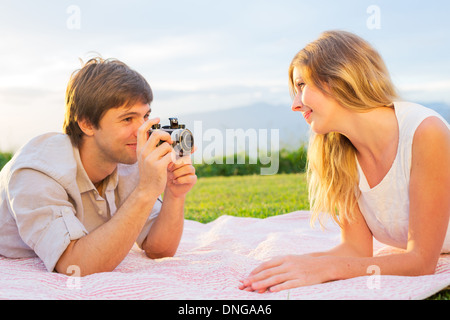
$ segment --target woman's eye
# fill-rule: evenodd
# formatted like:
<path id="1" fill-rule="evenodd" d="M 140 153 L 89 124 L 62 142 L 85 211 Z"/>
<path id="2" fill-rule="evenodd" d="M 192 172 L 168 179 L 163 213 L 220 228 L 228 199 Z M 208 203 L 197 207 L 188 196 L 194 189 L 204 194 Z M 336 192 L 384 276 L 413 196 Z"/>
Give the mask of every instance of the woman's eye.
<path id="1" fill-rule="evenodd" d="M 300 90 L 302 91 L 304 89 L 305 85 L 305 83 L 298 83 L 297 86 L 299 89 Z"/>

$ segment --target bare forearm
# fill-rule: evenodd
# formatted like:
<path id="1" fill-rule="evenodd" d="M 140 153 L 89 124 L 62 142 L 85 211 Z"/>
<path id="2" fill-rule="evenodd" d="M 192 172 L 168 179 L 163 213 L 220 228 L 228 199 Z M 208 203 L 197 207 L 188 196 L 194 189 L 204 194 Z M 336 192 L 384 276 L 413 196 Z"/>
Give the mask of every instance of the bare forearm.
<path id="1" fill-rule="evenodd" d="M 313 257 L 325 256 L 348 257 L 373 257 L 373 250 L 372 243 L 370 243 L 370 247 L 366 245 L 364 249 L 362 246 L 357 248 L 347 243 L 344 242 L 327 251 L 309 253 L 308 256 Z"/>
<path id="2" fill-rule="evenodd" d="M 432 261 L 426 260 L 416 253 L 403 251 L 405 252 L 372 257 L 330 257 L 330 266 L 333 270 L 330 274 L 331 278 L 328 280 L 336 280 L 352 278 L 360 276 L 364 276 L 372 274 L 375 269 L 382 275 L 416 276 L 425 275 L 434 273 L 437 261 Z"/>
<path id="3" fill-rule="evenodd" d="M 61 273 L 66 273 L 69 266 L 74 265 L 78 266 L 82 276 L 99 272 L 113 271 L 129 252 L 147 219 L 149 213 L 157 198 L 156 196 L 150 199 L 148 196 L 144 197 L 138 192 L 133 192 L 122 206 L 118 210 L 109 221 L 84 237 L 70 243 L 68 247 L 59 260 L 56 266 L 56 270 Z"/>
<path id="4" fill-rule="evenodd" d="M 176 252 L 182 235 L 184 223 L 184 207 L 185 197 L 174 197 L 166 190 L 162 207 L 157 219 L 152 226 L 144 243 L 143 247 L 148 257 L 155 259 L 155 258 L 159 258 L 173 256 Z"/>
<path id="5" fill-rule="evenodd" d="M 433 273 L 438 259 L 428 256 L 421 255 L 414 251 L 408 251 L 399 249 L 396 253 L 380 256 L 373 256 L 372 251 L 367 248 L 364 250 L 358 249 L 346 243 L 342 243 L 328 251 L 307 254 L 307 256 L 314 258 L 321 258 L 326 264 L 330 266 L 327 273 L 329 277 L 328 281 L 335 280 L 345 279 L 372 274 L 373 270 L 378 270 L 381 274 L 390 275 L 415 276 L 429 274 Z"/>

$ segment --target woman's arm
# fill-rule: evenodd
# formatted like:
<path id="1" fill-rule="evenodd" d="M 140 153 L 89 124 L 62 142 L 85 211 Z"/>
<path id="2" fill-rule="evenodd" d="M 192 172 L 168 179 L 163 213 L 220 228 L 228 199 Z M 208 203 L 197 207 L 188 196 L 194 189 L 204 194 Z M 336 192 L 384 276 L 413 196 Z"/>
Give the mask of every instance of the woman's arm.
<path id="1" fill-rule="evenodd" d="M 330 281 L 337 276 L 335 270 L 331 265 L 333 258 L 344 257 L 372 257 L 373 251 L 373 242 L 372 235 L 359 209 L 358 208 L 353 221 L 342 221 L 341 238 L 341 243 L 335 247 L 327 251 L 313 253 L 301 255 L 292 255 L 276 257 L 260 265 L 249 274 L 247 278 L 241 281 L 240 289 L 251 291 L 257 291 L 262 293 L 268 290 L 274 292 L 300 286 L 310 285 Z"/>
<path id="2" fill-rule="evenodd" d="M 377 266 L 381 274 L 414 276 L 434 273 L 449 222 L 450 210 L 450 198 L 447 193 L 450 188 L 450 173 L 448 164 L 450 163 L 450 132 L 443 122 L 436 118 L 428 118 L 419 127 L 416 132 L 413 143 L 411 176 L 409 192 L 410 200 L 410 213 L 409 234 L 407 249 L 395 254 L 373 257 L 369 252 L 372 245 L 370 232 L 367 227 L 362 221 L 362 216 L 359 211 L 356 222 L 344 224 L 342 231 L 342 244 L 327 252 L 298 256 L 279 257 L 264 263 L 253 271 L 241 284 L 241 289 L 263 292 L 267 290 L 276 291 L 335 280 L 367 275 L 370 266 Z"/>
<path id="3" fill-rule="evenodd" d="M 412 164 L 409 193 L 410 201 L 410 218 L 407 251 L 416 256 L 418 270 L 419 274 L 433 273 L 439 257 L 449 222 L 450 212 L 450 199 L 449 195 L 450 185 L 450 131 L 442 121 L 434 116 L 423 121 L 416 131 L 413 142 L 412 155 Z"/>

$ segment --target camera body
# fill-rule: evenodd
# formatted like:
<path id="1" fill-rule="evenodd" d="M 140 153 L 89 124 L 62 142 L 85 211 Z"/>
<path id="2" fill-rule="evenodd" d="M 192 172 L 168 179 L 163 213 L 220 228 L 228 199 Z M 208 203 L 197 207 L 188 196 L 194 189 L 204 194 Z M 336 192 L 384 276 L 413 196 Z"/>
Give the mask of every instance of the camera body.
<path id="1" fill-rule="evenodd" d="M 158 124 L 153 125 L 149 132 L 149 138 L 153 131 L 157 130 L 161 130 L 166 132 L 170 134 L 173 142 L 172 146 L 177 156 L 181 157 L 183 156 L 190 155 L 193 149 L 194 145 L 194 138 L 192 133 L 190 130 L 186 129 L 184 124 L 178 124 L 178 118 L 173 117 L 169 119 L 170 125 L 166 126 L 162 126 Z M 157 144 L 159 145 L 162 143 L 161 141 Z"/>

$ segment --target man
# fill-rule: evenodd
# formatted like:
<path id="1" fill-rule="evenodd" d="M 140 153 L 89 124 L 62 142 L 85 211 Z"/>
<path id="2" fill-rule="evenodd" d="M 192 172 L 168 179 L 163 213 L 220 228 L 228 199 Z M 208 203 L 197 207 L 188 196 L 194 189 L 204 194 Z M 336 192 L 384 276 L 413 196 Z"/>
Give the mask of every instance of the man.
<path id="1" fill-rule="evenodd" d="M 67 88 L 64 133 L 50 133 L 37 137 L 21 148 L 0 173 L 0 254 L 11 258 L 39 256 L 48 270 L 68 274 L 76 265 L 82 276 L 99 272 L 112 271 L 126 256 L 135 242 L 152 258 L 174 256 L 182 234 L 184 218 L 184 202 L 186 195 L 196 182 L 197 178 L 189 157 L 176 162 L 170 135 L 162 131 L 155 131 L 149 138 L 148 131 L 159 119 L 148 119 L 151 111 L 150 104 L 153 98 L 151 88 L 143 77 L 120 61 L 96 58 L 90 60 L 77 72 L 73 74 Z M 159 197 L 164 192 L 164 201 Z"/>

